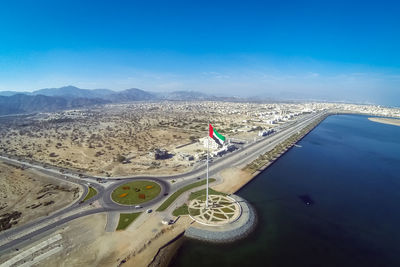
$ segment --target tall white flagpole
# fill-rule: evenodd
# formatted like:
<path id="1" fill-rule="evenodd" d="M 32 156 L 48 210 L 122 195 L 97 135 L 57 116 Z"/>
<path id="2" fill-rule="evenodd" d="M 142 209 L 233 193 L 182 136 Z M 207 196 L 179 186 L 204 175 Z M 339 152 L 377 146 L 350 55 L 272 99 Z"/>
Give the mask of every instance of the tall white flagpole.
<path id="1" fill-rule="evenodd" d="M 208 123 L 209 128 L 208 126 L 207 144 L 207 168 L 206 185 L 206 209 L 208 209 L 208 200 L 209 188 L 208 190 L 209 184 L 209 145 L 210 139 L 209 135 L 210 123 Z"/>

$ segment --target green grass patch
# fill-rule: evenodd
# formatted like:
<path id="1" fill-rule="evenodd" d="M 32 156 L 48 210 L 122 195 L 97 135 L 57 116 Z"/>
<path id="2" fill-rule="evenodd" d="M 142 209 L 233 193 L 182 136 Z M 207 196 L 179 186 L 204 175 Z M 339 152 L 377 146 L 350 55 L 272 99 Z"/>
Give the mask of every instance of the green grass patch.
<path id="1" fill-rule="evenodd" d="M 221 209 L 223 212 L 234 212 L 234 210 L 230 208 L 226 207 L 225 207 Z"/>
<path id="2" fill-rule="evenodd" d="M 89 187 L 89 190 L 87 194 L 83 200 L 83 202 L 87 201 L 88 200 L 96 195 L 97 195 L 97 191 L 92 187 Z"/>
<path id="3" fill-rule="evenodd" d="M 202 189 L 202 190 L 197 191 L 190 194 L 189 200 L 192 200 L 198 197 L 203 196 L 205 197 L 201 198 L 200 199 L 205 201 L 206 193 L 206 189 Z M 212 188 L 209 188 L 209 195 L 221 195 L 226 196 L 227 194 L 213 190 Z"/>
<path id="4" fill-rule="evenodd" d="M 213 215 L 218 218 L 225 219 L 226 219 L 226 216 L 224 214 L 218 213 L 214 213 Z"/>
<path id="5" fill-rule="evenodd" d="M 138 216 L 142 213 L 140 212 L 138 213 L 131 213 L 125 214 L 127 213 L 121 213 L 120 216 L 117 228 L 115 229 L 118 230 L 125 230 Z"/>
<path id="6" fill-rule="evenodd" d="M 158 211 L 163 211 L 169 207 L 181 194 L 189 190 L 202 185 L 206 184 L 206 180 L 202 180 L 192 184 L 190 184 L 180 189 L 173 194 L 165 201 L 162 204 L 157 210 Z M 210 178 L 209 181 L 209 183 L 214 182 L 215 180 L 214 178 Z"/>
<path id="7" fill-rule="evenodd" d="M 127 205 L 134 205 L 143 203 L 155 198 L 160 194 L 161 190 L 160 185 L 154 182 L 148 181 L 134 181 L 122 185 L 118 187 L 112 192 L 111 196 L 112 200 L 120 204 Z"/>
<path id="8" fill-rule="evenodd" d="M 189 209 L 189 214 L 193 216 L 201 215 L 200 214 L 200 210 L 198 209 Z"/>
<path id="9" fill-rule="evenodd" d="M 188 208 L 187 204 L 183 204 L 183 205 L 174 210 L 172 214 L 175 216 L 185 215 L 189 214 Z"/>

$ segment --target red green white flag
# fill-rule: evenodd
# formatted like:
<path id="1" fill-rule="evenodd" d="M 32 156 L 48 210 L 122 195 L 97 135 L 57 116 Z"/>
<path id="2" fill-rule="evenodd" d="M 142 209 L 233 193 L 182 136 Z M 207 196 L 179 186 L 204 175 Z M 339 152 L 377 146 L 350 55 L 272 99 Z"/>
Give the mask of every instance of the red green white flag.
<path id="1" fill-rule="evenodd" d="M 209 125 L 209 137 L 213 138 L 213 139 L 218 145 L 222 146 L 225 140 L 225 137 L 216 131 L 210 123 Z"/>

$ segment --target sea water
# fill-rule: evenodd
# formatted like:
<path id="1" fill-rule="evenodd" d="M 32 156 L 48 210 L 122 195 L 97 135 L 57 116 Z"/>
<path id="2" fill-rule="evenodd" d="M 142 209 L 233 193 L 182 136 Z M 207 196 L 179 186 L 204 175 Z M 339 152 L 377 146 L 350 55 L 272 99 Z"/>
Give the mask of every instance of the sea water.
<path id="1" fill-rule="evenodd" d="M 342 266 L 400 266 L 400 127 L 372 122 L 366 116 L 350 115 L 336 115 L 329 117 L 298 143 L 302 147 L 294 147 L 250 183 L 243 188 L 237 194 L 249 201 L 256 209 L 258 216 L 258 225 L 254 232 L 244 239 L 230 244 L 212 244 L 191 240 L 185 240 L 172 262 L 171 266 Z M 311 204 L 304 200 L 304 196 L 312 200 Z"/>

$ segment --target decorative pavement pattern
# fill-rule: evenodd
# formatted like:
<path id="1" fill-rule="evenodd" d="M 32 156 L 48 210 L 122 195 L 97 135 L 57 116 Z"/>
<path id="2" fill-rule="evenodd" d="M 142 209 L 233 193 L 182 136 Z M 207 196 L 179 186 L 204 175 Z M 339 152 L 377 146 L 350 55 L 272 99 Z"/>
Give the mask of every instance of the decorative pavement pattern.
<path id="1" fill-rule="evenodd" d="M 213 226 L 218 226 L 230 223 L 236 220 L 240 217 L 241 213 L 241 208 L 237 201 L 232 198 L 228 196 L 220 195 L 209 195 L 209 204 L 207 209 L 206 206 L 205 196 L 200 196 L 190 202 L 188 208 L 190 217 L 201 224 Z"/>

